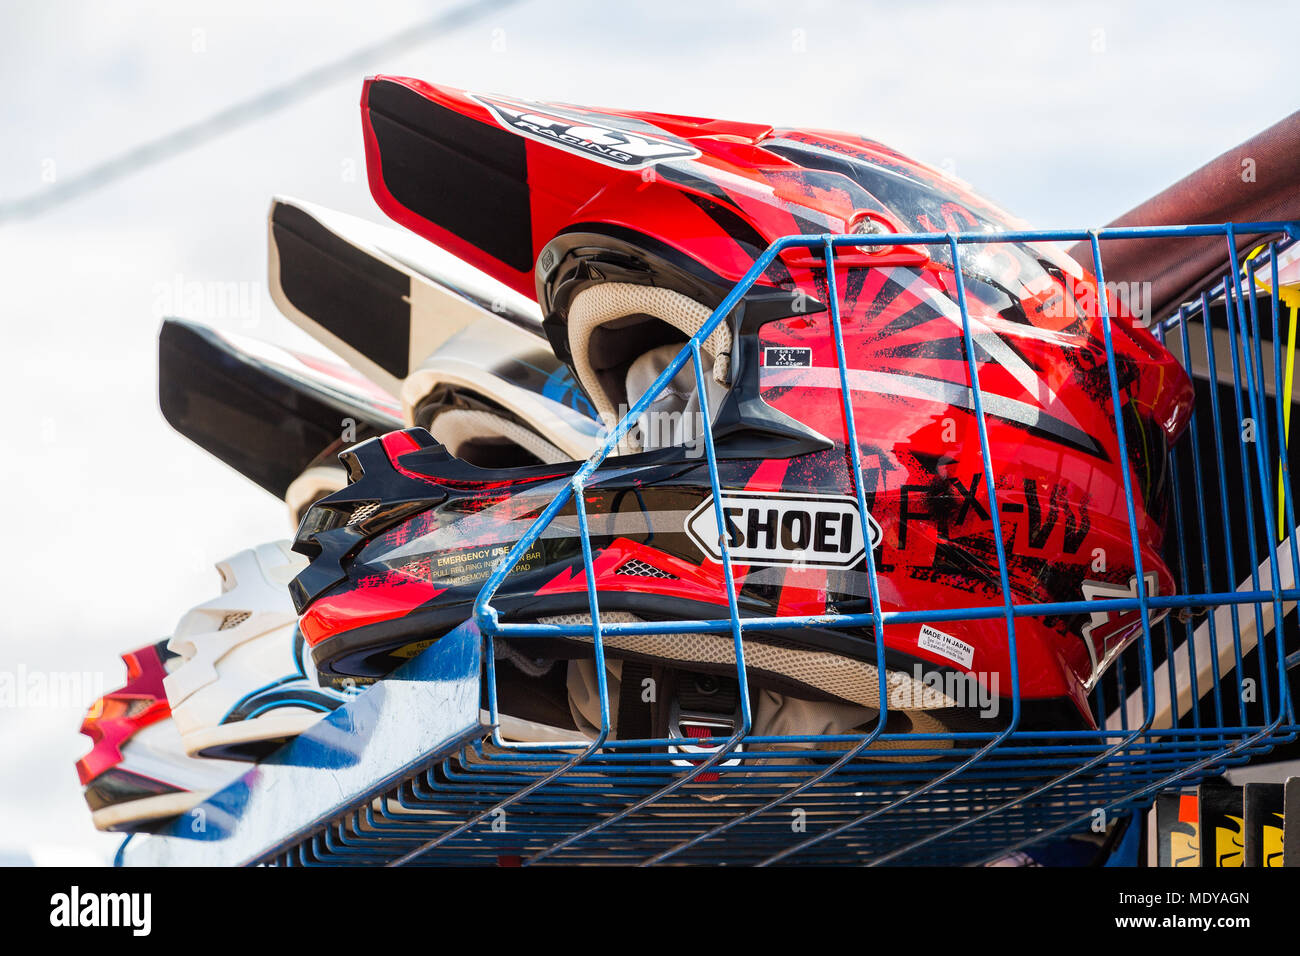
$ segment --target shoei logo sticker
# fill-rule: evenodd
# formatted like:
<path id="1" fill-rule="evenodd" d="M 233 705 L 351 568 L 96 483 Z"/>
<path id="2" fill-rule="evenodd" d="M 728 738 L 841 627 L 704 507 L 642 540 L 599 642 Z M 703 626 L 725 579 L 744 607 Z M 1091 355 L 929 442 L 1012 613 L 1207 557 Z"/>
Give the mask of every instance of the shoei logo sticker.
<path id="1" fill-rule="evenodd" d="M 512 101 L 471 94 L 474 99 L 489 110 L 495 120 L 507 130 L 609 165 L 628 170 L 639 170 L 667 160 L 698 158 L 702 153 L 684 141 L 661 134 L 635 133 L 601 124 L 588 117 L 579 115 L 565 116 L 557 109 L 526 101 Z"/>
<path id="2" fill-rule="evenodd" d="M 955 637 L 927 625 L 922 625 L 918 638 L 918 647 L 944 657 L 968 668 L 972 666 L 974 647 Z"/>
<path id="3" fill-rule="evenodd" d="M 759 566 L 851 568 L 862 558 L 865 552 L 862 529 L 857 502 L 851 497 L 726 491 L 721 499 L 729 552 L 733 562 Z M 686 518 L 685 531 L 700 549 L 716 561 L 721 561 L 722 552 L 711 495 Z M 881 536 L 879 524 L 868 514 L 872 548 L 879 544 Z"/>

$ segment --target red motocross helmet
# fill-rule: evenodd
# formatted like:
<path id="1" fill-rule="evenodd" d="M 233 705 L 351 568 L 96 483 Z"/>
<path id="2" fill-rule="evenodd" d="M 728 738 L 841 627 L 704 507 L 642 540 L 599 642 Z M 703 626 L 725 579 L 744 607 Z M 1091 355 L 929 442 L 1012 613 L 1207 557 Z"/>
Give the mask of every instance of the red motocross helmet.
<path id="1" fill-rule="evenodd" d="M 611 426 L 773 241 L 789 234 L 864 233 L 864 245 L 839 249 L 835 272 L 857 435 L 846 435 L 823 252 L 793 247 L 777 257 L 705 345 L 710 405 L 739 610 L 748 617 L 870 612 L 865 547 L 873 547 L 883 611 L 1002 607 L 1003 598 L 950 248 L 946 245 L 872 246 L 866 237 L 881 233 L 1005 231 L 1016 224 L 952 179 L 861 136 L 663 114 L 599 110 L 474 94 L 409 79 L 377 77 L 365 83 L 362 106 L 371 192 L 390 217 L 539 301 L 552 345 Z M 1018 604 L 1078 601 L 1137 593 L 1122 470 L 1129 469 L 1148 593 L 1172 594 L 1174 581 L 1162 555 L 1168 450 L 1189 418 L 1192 385 L 1179 364 L 1119 302 L 1109 304 L 1126 446 L 1118 440 L 1095 280 L 1052 245 L 1003 242 L 959 247 L 1012 595 Z M 418 430 L 392 434 L 346 454 L 355 483 L 313 508 L 296 545 L 315 559 L 293 586 L 305 636 L 324 675 L 374 678 L 467 616 L 484 578 L 578 466 L 483 470 L 453 459 Z M 608 458 L 585 491 L 600 607 L 620 619 L 725 619 L 727 600 L 707 469 L 689 428 L 695 383 L 688 363 L 666 432 L 647 419 L 630 453 Z M 1138 612 L 1030 616 L 1016 620 L 1020 691 L 1028 724 L 1095 726 L 1086 695 L 1108 664 L 1142 630 Z M 750 677 L 799 696 L 877 704 L 873 630 L 799 628 L 747 631 Z M 916 679 L 924 672 L 972 673 L 1003 696 L 1011 690 L 1006 620 L 990 617 L 885 627 L 891 708 L 922 709 Z M 504 619 L 570 623 L 587 611 L 586 578 L 571 502 L 506 580 L 494 602 Z M 709 669 L 730 663 L 729 634 L 606 638 L 607 655 Z M 847 440 L 859 443 L 869 516 L 859 516 Z"/>

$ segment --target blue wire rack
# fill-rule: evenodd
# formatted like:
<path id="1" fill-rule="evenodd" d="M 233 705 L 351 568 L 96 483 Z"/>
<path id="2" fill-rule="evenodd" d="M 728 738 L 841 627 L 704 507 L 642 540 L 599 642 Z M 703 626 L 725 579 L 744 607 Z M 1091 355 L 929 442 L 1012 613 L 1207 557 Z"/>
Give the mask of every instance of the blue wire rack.
<path id="1" fill-rule="evenodd" d="M 572 502 L 581 532 L 592 624 L 566 626 L 502 622 L 492 603 L 514 562 L 504 559 L 481 590 L 472 619 L 395 676 L 406 681 L 453 680 L 440 660 L 454 660 L 463 704 L 417 743 L 376 739 L 376 725 L 400 736 L 401 694 L 387 705 L 388 722 L 351 713 L 366 707 L 384 714 L 383 681 L 213 801 L 225 825 L 197 840 L 181 826 L 127 848 L 122 862 L 262 862 L 282 865 L 595 864 L 977 864 L 1038 843 L 1108 824 L 1148 805 L 1160 789 L 1188 785 L 1258 756 L 1297 735 L 1287 670 L 1295 665 L 1298 546 L 1286 433 L 1283 347 L 1291 347 L 1278 290 L 1279 257 L 1300 237 L 1300 223 L 1257 223 L 1086 231 L 872 235 L 872 245 L 943 246 L 957 263 L 964 244 L 1086 241 L 1099 288 L 1106 286 L 1101 248 L 1114 239 L 1223 239 L 1223 275 L 1153 329 L 1193 374 L 1198 406 L 1172 463 L 1171 560 L 1180 593 L 1151 595 L 1145 587 L 1130 474 L 1121 468 L 1137 584 L 1135 596 L 1085 602 L 1014 604 L 963 281 L 956 285 L 1003 599 L 1001 608 L 880 610 L 878 570 L 870 547 L 865 560 L 873 612 L 809 617 L 741 617 L 727 545 L 721 547 L 730 614 L 722 620 L 602 622 L 583 489 L 657 395 L 690 361 L 708 421 L 701 347 L 773 260 L 788 248 L 820 250 L 826 257 L 831 320 L 848 434 L 855 434 L 837 286 L 836 249 L 863 244 L 863 236 L 790 236 L 773 243 L 515 546 L 522 551 Z M 992 616 L 1005 619 L 1011 659 L 1011 721 L 987 733 L 887 733 L 887 704 L 868 734 L 789 738 L 754 736 L 745 660 L 747 631 L 801 626 L 871 628 Z M 730 633 L 739 683 L 741 723 L 730 736 L 695 741 L 718 749 L 687 767 L 665 740 L 615 740 L 605 663 L 605 639 L 615 634 Z M 1138 611 L 1143 631 L 1092 691 L 1098 731 L 1024 731 L 1014 629 L 1022 617 L 1099 611 Z M 494 640 L 587 636 L 600 694 L 601 729 L 585 744 L 520 744 L 499 734 Z M 321 755 L 347 753 L 348 780 L 335 798 L 271 826 L 271 786 L 288 767 L 331 773 L 340 760 Z M 1125 439 L 1108 303 L 1098 295 L 1112 405 L 1121 448 Z M 703 437 L 718 528 L 722 495 L 711 436 Z M 868 514 L 859 448 L 849 443 L 860 515 Z M 475 697 L 481 660 L 490 717 L 480 721 Z M 881 702 L 888 700 L 883 642 L 875 642 Z M 1243 262 L 1238 237 L 1270 237 Z"/>

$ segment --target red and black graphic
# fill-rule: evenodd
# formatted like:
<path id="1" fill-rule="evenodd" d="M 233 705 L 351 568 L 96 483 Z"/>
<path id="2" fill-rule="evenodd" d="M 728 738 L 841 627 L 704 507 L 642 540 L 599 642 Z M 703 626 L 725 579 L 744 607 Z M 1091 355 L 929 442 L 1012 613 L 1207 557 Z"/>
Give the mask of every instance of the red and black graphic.
<path id="1" fill-rule="evenodd" d="M 989 497 L 996 495 L 1013 602 L 1033 605 L 1135 593 L 1137 569 L 1125 508 L 1124 473 L 1131 479 L 1147 591 L 1170 594 L 1175 586 L 1162 554 L 1167 451 L 1186 425 L 1193 392 L 1179 364 L 1120 303 L 1109 301 L 1084 269 L 1051 247 L 1003 242 L 963 245 L 956 264 L 947 245 L 872 246 L 867 239 L 837 254 L 835 284 L 856 434 L 848 435 L 829 305 L 833 295 L 822 250 L 792 248 L 778 258 L 726 319 L 732 338 L 726 394 L 711 418 L 729 540 L 735 548 L 735 598 L 745 617 L 869 612 L 866 547 L 875 555 L 883 611 L 977 609 L 969 619 L 948 621 L 926 642 L 918 625 L 888 625 L 883 639 L 890 668 L 931 667 L 997 675 L 1009 694 L 1011 659 Z M 555 353 L 572 366 L 569 310 L 586 289 L 610 282 L 670 290 L 713 309 L 770 242 L 793 233 L 997 231 L 1016 225 L 1009 217 L 943 175 L 860 136 L 648 113 L 626 113 L 488 99 L 410 79 L 370 79 L 362 98 L 371 192 L 392 217 L 540 302 Z M 501 560 L 517 562 L 494 602 L 506 619 L 528 620 L 587 611 L 587 580 L 572 503 L 524 555 L 511 548 L 578 466 L 482 470 L 451 458 L 418 429 L 349 451 L 352 485 L 313 508 L 295 545 L 314 560 L 294 584 L 305 638 L 326 674 L 375 678 L 467 617 L 482 583 Z M 728 599 L 719 556 L 700 542 L 719 529 L 698 524 L 712 493 L 705 461 L 673 447 L 607 459 L 584 492 L 600 607 L 650 620 L 726 618 Z M 1028 702 L 1069 702 L 1080 720 L 1093 725 L 1086 693 L 1110 660 L 1142 631 L 1138 613 L 1018 617 L 1014 632 L 1021 696 Z M 876 637 L 870 629 L 800 628 L 751 632 L 750 639 L 874 662 Z M 618 379 L 621 340 L 657 346 L 686 336 L 652 318 L 623 326 L 601 372 Z M 1126 444 L 1120 444 L 1103 333 L 1108 314 Z M 969 361 L 975 363 L 994 488 L 988 488 Z M 860 450 L 868 515 L 858 515 L 849 441 Z M 957 267 L 969 309 L 958 308 Z M 612 161 L 594 147 L 634 157 Z"/>
<path id="2" fill-rule="evenodd" d="M 161 721 L 170 720 L 171 713 L 163 682 L 166 675 L 165 661 L 176 656 L 168 648 L 165 640 L 122 655 L 127 671 L 127 682 L 125 686 L 96 700 L 85 716 L 80 731 L 94 742 L 91 751 L 77 761 L 76 768 L 88 804 L 93 812 L 124 803 L 180 792 L 178 786 L 123 768 L 123 749 L 135 735 Z"/>

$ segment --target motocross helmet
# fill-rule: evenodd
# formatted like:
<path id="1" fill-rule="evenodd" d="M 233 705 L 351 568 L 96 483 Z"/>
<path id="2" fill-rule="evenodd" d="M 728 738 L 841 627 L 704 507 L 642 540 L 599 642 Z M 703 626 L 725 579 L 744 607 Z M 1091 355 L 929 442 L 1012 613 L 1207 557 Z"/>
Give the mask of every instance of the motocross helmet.
<path id="1" fill-rule="evenodd" d="M 401 400 L 400 415 L 406 423 L 424 426 L 457 456 L 488 467 L 584 458 L 595 449 L 597 429 L 587 401 L 573 383 L 569 369 L 553 356 L 542 330 L 537 303 L 406 230 L 383 226 L 300 200 L 276 198 L 268 218 L 268 280 L 272 297 L 285 316 L 344 360 L 380 390 Z"/>
<path id="2" fill-rule="evenodd" d="M 186 752 L 192 756 L 254 761 L 262 759 L 347 701 L 348 694 L 316 684 L 314 668 L 304 667 L 304 648 L 285 586 L 304 563 L 282 540 L 239 552 L 217 563 L 222 594 L 184 613 L 167 646 L 181 661 L 163 680 L 172 716 Z"/>
<path id="3" fill-rule="evenodd" d="M 540 302 L 549 339 L 608 425 L 618 419 L 772 241 L 790 234 L 863 234 L 864 243 L 836 254 L 836 284 L 857 434 L 846 435 L 823 250 L 787 248 L 734 307 L 701 350 L 739 613 L 763 617 L 870 612 L 865 548 L 873 548 L 882 610 L 999 609 L 1004 603 L 954 276 L 963 276 L 1014 603 L 1067 602 L 1137 593 L 1122 478 L 1129 470 L 1147 592 L 1170 594 L 1175 584 L 1162 555 L 1167 453 L 1189 417 L 1191 385 L 1179 364 L 1135 317 L 1113 306 L 1113 347 L 1127 444 L 1119 442 L 1094 278 L 1047 244 L 963 244 L 956 264 L 947 245 L 872 246 L 880 232 L 1006 231 L 1014 222 L 951 178 L 856 135 L 651 113 L 596 110 L 474 94 L 403 78 L 369 79 L 362 102 L 371 192 L 388 215 Z M 329 675 L 378 676 L 467 617 L 486 576 L 508 553 L 517 562 L 492 602 L 504 620 L 574 623 L 588 614 L 587 579 L 572 501 L 524 555 L 510 548 L 579 466 L 575 463 L 489 471 L 455 459 L 419 428 L 389 434 L 343 454 L 353 483 L 311 509 L 294 545 L 313 560 L 291 586 L 316 665 Z M 594 582 L 602 611 L 637 620 L 726 619 L 728 603 L 707 463 L 687 424 L 699 401 L 692 374 L 676 391 L 671 428 L 647 430 L 596 472 L 582 494 L 590 522 Z M 1095 726 L 1086 695 L 1111 660 L 1142 631 L 1137 611 L 1019 617 L 1015 625 L 1023 726 Z M 961 702 L 929 692 L 926 675 L 970 675 L 1002 697 L 1012 690 L 1006 618 L 986 613 L 983 618 L 886 625 L 883 636 L 890 710 L 944 715 L 962 711 Z M 745 633 L 749 678 L 798 697 L 879 706 L 873 629 L 794 627 Z M 736 674 L 729 634 L 606 635 L 607 656 Z M 591 636 L 526 641 L 553 654 L 590 654 Z M 868 516 L 858 513 L 848 440 L 860 448 Z"/>
<path id="4" fill-rule="evenodd" d="M 246 767 L 233 762 L 192 758 L 183 751 L 164 690 L 164 678 L 179 665 L 179 658 L 167 649 L 165 640 L 122 654 L 127 677 L 125 686 L 96 700 L 89 708 L 80 729 L 93 743 L 92 749 L 75 763 L 94 825 L 100 830 L 125 831 L 150 831 L 194 807 L 238 777 Z"/>

